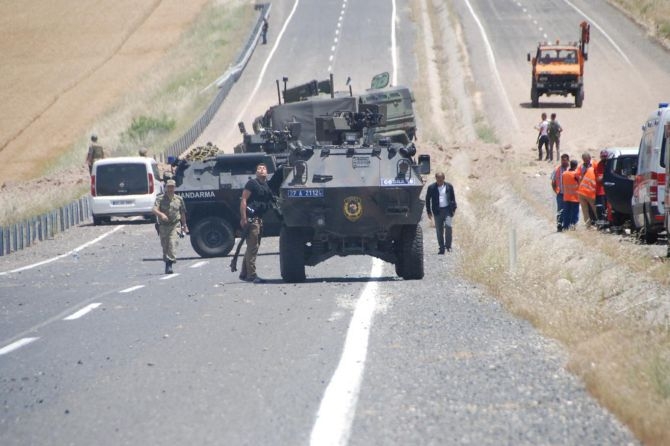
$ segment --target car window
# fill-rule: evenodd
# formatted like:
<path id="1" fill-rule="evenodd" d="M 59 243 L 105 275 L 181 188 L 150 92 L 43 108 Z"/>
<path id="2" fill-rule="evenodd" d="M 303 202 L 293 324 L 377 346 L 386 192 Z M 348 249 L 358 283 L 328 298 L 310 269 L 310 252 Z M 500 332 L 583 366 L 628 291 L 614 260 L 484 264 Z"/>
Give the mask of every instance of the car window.
<path id="1" fill-rule="evenodd" d="M 113 195 L 125 195 L 148 194 L 148 181 L 146 168 L 144 164 L 130 163 L 120 163 L 118 164 L 107 164 L 97 166 L 96 175 L 96 191 L 98 196 Z"/>
<path id="2" fill-rule="evenodd" d="M 618 158 L 617 158 L 614 164 L 613 171 L 616 174 L 625 177 L 630 177 L 635 175 L 637 171 L 637 156 L 623 156 Z"/>

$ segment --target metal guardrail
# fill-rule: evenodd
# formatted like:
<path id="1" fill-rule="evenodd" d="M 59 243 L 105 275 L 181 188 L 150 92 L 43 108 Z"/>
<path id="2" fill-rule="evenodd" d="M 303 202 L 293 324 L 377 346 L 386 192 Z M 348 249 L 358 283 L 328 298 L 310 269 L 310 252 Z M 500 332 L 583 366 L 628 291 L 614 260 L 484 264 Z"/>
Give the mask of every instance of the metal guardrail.
<path id="1" fill-rule="evenodd" d="M 12 225 L 0 227 L 0 257 L 33 245 L 37 242 L 52 239 L 55 235 L 92 218 L 87 195 L 62 207 Z M 165 160 L 169 156 L 178 156 L 191 146 L 209 124 L 246 66 L 260 37 L 263 20 L 267 18 L 271 7 L 270 3 L 256 4 L 255 9 L 260 10 L 259 17 L 245 45 L 238 56 L 235 65 L 231 68 L 215 82 L 219 89 L 217 95 L 202 116 L 195 121 L 191 128 L 165 150 L 164 154 Z"/>

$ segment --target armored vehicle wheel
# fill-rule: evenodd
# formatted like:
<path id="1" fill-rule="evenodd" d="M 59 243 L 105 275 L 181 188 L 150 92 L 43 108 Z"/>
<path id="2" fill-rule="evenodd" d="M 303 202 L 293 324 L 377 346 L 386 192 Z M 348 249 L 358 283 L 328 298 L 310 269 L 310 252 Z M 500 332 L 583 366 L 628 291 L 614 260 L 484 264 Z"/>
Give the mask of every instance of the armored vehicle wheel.
<path id="1" fill-rule="evenodd" d="M 396 272 L 400 271 L 400 276 L 406 280 L 415 280 L 422 279 L 424 275 L 423 250 L 423 243 L 422 230 L 419 225 L 408 225 L 403 227 L 402 231 L 401 250 L 401 256 L 398 268 L 396 266 Z"/>
<path id="2" fill-rule="evenodd" d="M 229 223 L 222 218 L 218 217 L 207 217 L 197 223 L 191 231 L 190 236 L 191 245 L 196 252 L 202 257 L 210 257 L 225 256 L 230 253 L 234 245 L 235 239 L 234 232 Z"/>
<path id="3" fill-rule="evenodd" d="M 306 279 L 305 270 L 305 245 L 301 229 L 292 227 L 282 226 L 280 233 L 280 270 L 283 281 L 290 283 L 302 282 Z"/>
<path id="4" fill-rule="evenodd" d="M 580 87 L 580 88 L 575 95 L 575 107 L 580 108 L 581 108 L 583 103 L 584 97 L 584 92 L 583 87 Z"/>
<path id="5" fill-rule="evenodd" d="M 537 89 L 537 88 L 534 84 L 531 89 L 531 95 L 530 93 L 532 105 L 533 108 L 538 108 L 539 106 L 539 95 Z"/>

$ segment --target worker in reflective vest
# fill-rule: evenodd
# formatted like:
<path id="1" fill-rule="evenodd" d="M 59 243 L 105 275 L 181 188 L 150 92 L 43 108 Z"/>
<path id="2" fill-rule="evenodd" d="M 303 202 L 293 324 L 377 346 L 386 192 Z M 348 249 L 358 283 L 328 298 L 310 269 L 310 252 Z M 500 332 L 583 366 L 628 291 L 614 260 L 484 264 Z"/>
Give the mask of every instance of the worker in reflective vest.
<path id="1" fill-rule="evenodd" d="M 583 163 L 577 169 L 575 173 L 575 178 L 579 183 L 578 191 L 580 207 L 581 207 L 583 218 L 587 228 L 590 229 L 595 222 L 597 217 L 595 200 L 596 196 L 596 191 L 595 164 L 593 163 L 589 154 L 585 152 L 582 156 Z"/>
<path id="2" fill-rule="evenodd" d="M 556 217 L 557 231 L 560 232 L 563 230 L 563 198 L 564 196 L 563 173 L 569 170 L 569 154 L 563 154 L 560 158 L 561 164 L 552 172 L 551 179 L 552 187 L 556 195 L 556 200 L 557 210 Z"/>
<path id="3" fill-rule="evenodd" d="M 575 230 L 579 214 L 579 199 L 578 190 L 579 184 L 574 175 L 578 165 L 578 160 L 571 160 L 569 163 L 569 170 L 565 171 L 562 178 L 563 182 L 563 230 L 572 229 L 570 230 Z"/>

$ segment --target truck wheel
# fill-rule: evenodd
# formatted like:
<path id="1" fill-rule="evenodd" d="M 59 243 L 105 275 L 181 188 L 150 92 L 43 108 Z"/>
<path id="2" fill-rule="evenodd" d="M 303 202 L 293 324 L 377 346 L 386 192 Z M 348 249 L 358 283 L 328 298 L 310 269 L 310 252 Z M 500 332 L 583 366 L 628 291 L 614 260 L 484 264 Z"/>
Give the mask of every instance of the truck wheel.
<path id="1" fill-rule="evenodd" d="M 402 232 L 400 265 L 401 277 L 406 280 L 415 280 L 422 279 L 424 275 L 423 244 L 422 228 L 418 225 L 409 225 L 403 227 Z"/>
<path id="2" fill-rule="evenodd" d="M 235 240 L 234 232 L 230 224 L 222 218 L 218 217 L 208 217 L 198 222 L 191 230 L 190 237 L 191 244 L 194 250 L 202 257 L 215 257 L 228 255 L 234 246 Z"/>
<path id="3" fill-rule="evenodd" d="M 280 232 L 280 238 L 279 242 L 280 248 L 280 270 L 282 278 L 285 282 L 290 283 L 304 282 L 306 277 L 305 272 L 305 243 L 303 238 L 301 229 L 292 227 L 282 226 Z"/>
<path id="4" fill-rule="evenodd" d="M 104 218 L 93 215 L 93 225 L 98 226 L 96 225 L 100 225 L 104 223 Z"/>
<path id="5" fill-rule="evenodd" d="M 539 106 L 539 95 L 537 89 L 537 88 L 534 84 L 531 89 L 531 95 L 530 93 L 532 105 L 533 108 L 538 108 Z"/>
<path id="6" fill-rule="evenodd" d="M 583 103 L 584 97 L 584 92 L 583 87 L 580 87 L 580 88 L 575 95 L 575 104 L 576 108 L 581 108 Z"/>

